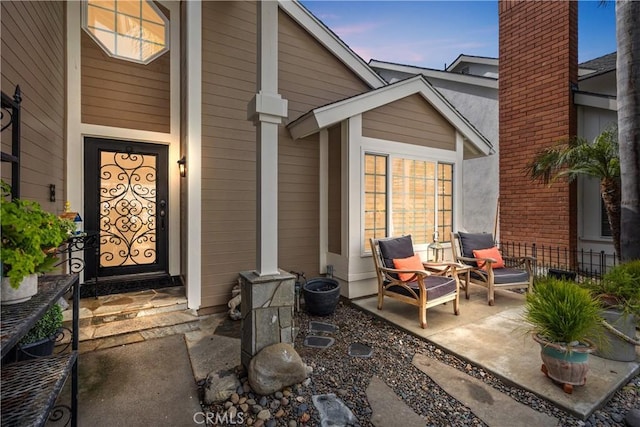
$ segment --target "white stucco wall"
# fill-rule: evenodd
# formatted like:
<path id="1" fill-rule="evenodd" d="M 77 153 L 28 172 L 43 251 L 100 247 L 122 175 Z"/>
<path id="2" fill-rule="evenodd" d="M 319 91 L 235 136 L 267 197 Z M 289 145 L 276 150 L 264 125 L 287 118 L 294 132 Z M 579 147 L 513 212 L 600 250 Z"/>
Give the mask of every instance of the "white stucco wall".
<path id="1" fill-rule="evenodd" d="M 462 224 L 458 224 L 458 228 L 473 232 L 494 232 L 498 192 L 499 173 L 498 154 L 499 145 L 498 130 L 498 93 L 496 89 L 487 88 L 432 78 L 428 78 L 429 82 L 441 92 L 453 106 L 457 109 L 493 144 L 496 153 L 490 156 L 467 160 L 463 161 L 463 171 Z"/>

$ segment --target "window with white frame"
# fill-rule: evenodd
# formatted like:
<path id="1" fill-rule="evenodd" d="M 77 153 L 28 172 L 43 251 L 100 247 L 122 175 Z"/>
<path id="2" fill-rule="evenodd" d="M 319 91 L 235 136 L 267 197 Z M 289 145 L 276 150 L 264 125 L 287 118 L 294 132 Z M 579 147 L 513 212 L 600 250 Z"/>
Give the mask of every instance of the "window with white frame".
<path id="1" fill-rule="evenodd" d="M 164 53 L 169 50 L 169 26 L 167 18 L 151 0 L 88 0 L 82 3 L 83 21 L 83 28 L 109 56 L 144 64 L 149 63 Z"/>
<path id="2" fill-rule="evenodd" d="M 453 164 L 431 160 L 404 158 L 399 156 L 365 153 L 364 166 L 364 247 L 367 253 L 369 238 L 379 238 L 392 235 L 396 236 L 410 234 L 415 245 L 432 243 L 434 231 L 438 231 L 440 242 L 448 241 L 453 224 Z"/>

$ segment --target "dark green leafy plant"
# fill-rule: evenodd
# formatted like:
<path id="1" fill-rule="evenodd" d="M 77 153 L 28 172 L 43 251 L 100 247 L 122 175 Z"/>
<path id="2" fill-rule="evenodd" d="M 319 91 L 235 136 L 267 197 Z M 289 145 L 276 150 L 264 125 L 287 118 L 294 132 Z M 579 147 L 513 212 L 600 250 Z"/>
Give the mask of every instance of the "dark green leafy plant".
<path id="1" fill-rule="evenodd" d="M 25 336 L 21 339 L 20 344 L 24 345 L 39 341 L 40 340 L 54 336 L 62 326 L 63 320 L 62 310 L 59 304 L 54 304 L 36 323 Z"/>
<path id="2" fill-rule="evenodd" d="M 591 292 L 596 298 L 600 299 L 606 308 L 612 308 L 620 311 L 627 315 L 632 314 L 640 318 L 640 260 L 634 260 L 615 266 L 606 273 L 601 282 L 588 282 L 582 285 Z"/>
<path id="3" fill-rule="evenodd" d="M 51 270 L 56 260 L 54 249 L 61 245 L 75 229 L 73 222 L 68 220 L 64 220 L 52 213 L 45 211 L 37 202 L 18 199 L 11 199 L 9 185 L 2 181 L 1 186 L 2 195 L 0 207 L 1 240 L 2 244 L 0 252 L 3 277 L 9 277 L 11 285 L 16 290 L 25 276 L 35 273 L 41 273 Z"/>
<path id="4" fill-rule="evenodd" d="M 549 277 L 536 278 L 534 292 L 526 295 L 524 318 L 525 322 L 530 326 L 530 331 L 551 342 L 564 344 L 570 347 L 574 343 L 589 339 L 597 343 L 602 342 L 603 331 L 600 302 L 592 296 L 590 292 L 572 282 Z"/>

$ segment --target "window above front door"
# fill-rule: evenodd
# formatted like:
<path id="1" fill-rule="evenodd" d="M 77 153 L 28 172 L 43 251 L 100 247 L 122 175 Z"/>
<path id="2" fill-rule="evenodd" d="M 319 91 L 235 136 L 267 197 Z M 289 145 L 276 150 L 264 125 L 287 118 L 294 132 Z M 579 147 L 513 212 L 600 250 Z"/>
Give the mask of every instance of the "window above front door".
<path id="1" fill-rule="evenodd" d="M 169 50 L 169 27 L 167 18 L 152 1 L 144 0 L 88 0 L 82 3 L 83 28 L 92 38 L 109 56 L 146 65 Z"/>

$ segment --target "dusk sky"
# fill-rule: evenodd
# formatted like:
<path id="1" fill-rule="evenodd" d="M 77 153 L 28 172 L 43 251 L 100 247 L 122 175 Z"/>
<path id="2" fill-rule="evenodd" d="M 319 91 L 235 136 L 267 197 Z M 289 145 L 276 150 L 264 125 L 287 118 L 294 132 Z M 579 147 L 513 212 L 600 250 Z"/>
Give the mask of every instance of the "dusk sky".
<path id="1" fill-rule="evenodd" d="M 498 22 L 497 1 L 428 1 L 424 0 L 404 1 L 329 1 L 301 0 L 302 4 L 334 32 L 353 50 L 367 62 L 372 58 L 384 61 L 440 69 L 454 61 L 459 54 L 498 57 Z M 598 0 L 580 0 L 579 5 L 579 63 L 616 51 L 615 20 L 615 4 L 613 0 L 602 5 Z"/>

